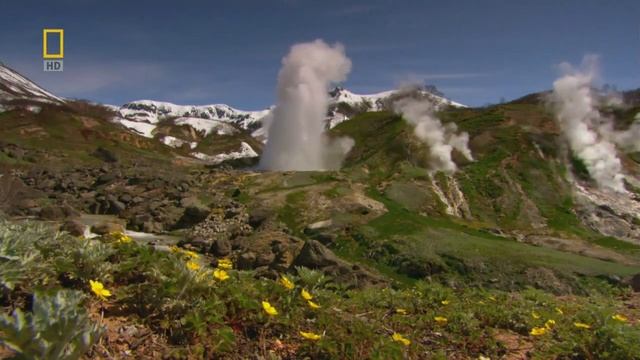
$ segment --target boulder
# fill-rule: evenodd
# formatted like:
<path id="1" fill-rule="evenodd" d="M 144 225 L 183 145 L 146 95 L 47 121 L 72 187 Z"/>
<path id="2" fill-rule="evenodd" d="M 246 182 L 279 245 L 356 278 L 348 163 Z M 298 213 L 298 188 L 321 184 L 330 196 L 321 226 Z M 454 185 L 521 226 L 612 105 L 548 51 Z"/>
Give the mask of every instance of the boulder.
<path id="1" fill-rule="evenodd" d="M 118 161 L 118 157 L 111 151 L 102 147 L 99 147 L 91 154 L 95 157 L 103 161 L 110 163 L 114 163 Z"/>
<path id="2" fill-rule="evenodd" d="M 61 226 L 60 231 L 65 231 L 74 236 L 81 236 L 84 234 L 86 226 L 77 220 L 68 220 Z"/>
<path id="3" fill-rule="evenodd" d="M 124 232 L 125 230 L 123 226 L 121 224 L 113 222 L 104 222 L 93 225 L 91 228 L 91 232 L 92 232 L 99 235 L 104 235 L 113 232 Z"/>
<path id="4" fill-rule="evenodd" d="M 294 265 L 299 266 L 303 266 L 314 269 L 321 268 L 338 264 L 339 260 L 333 252 L 317 240 L 310 240 L 307 241 L 294 261 Z"/>
<path id="5" fill-rule="evenodd" d="M 222 238 L 218 238 L 212 243 L 211 247 L 210 252 L 216 256 L 220 257 L 224 257 L 229 255 L 230 254 L 232 249 L 231 244 L 228 239 Z"/>
<path id="6" fill-rule="evenodd" d="M 250 251 L 242 253 L 238 258 L 237 263 L 237 265 L 238 269 L 242 270 L 246 270 L 253 269 L 256 259 L 256 254 Z"/>
<path id="7" fill-rule="evenodd" d="M 40 214 L 40 218 L 45 219 L 43 220 L 59 221 L 65 218 L 65 213 L 62 207 L 56 206 L 46 206 L 41 209 Z"/>
<path id="8" fill-rule="evenodd" d="M 633 276 L 630 281 L 630 285 L 635 292 L 640 292 L 640 273 Z"/>

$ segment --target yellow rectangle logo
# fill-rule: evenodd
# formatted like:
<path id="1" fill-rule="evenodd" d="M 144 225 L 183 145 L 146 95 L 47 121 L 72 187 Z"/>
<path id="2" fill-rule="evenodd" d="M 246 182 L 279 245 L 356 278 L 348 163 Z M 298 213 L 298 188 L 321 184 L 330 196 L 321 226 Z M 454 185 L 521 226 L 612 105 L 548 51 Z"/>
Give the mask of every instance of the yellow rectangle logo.
<path id="1" fill-rule="evenodd" d="M 63 59 L 64 55 L 64 29 L 43 29 L 43 59 Z M 59 34 L 59 52 L 56 54 L 50 54 L 48 51 L 48 38 L 49 34 Z"/>

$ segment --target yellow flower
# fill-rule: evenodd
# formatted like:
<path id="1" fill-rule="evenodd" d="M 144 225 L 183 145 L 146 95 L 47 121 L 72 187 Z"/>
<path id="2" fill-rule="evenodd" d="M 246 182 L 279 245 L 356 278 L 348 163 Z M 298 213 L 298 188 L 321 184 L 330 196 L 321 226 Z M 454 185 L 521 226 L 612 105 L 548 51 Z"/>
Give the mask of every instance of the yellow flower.
<path id="1" fill-rule="evenodd" d="M 292 290 L 295 286 L 293 282 L 285 276 L 281 276 L 279 283 L 284 287 L 289 290 Z"/>
<path id="2" fill-rule="evenodd" d="M 197 271 L 201 266 L 197 262 L 193 261 L 188 261 L 186 264 L 186 266 L 189 270 L 193 271 Z"/>
<path id="3" fill-rule="evenodd" d="M 404 345 L 405 346 L 409 346 L 411 343 L 411 341 L 400 334 L 394 332 L 392 336 L 392 340 L 400 343 Z"/>
<path id="4" fill-rule="evenodd" d="M 307 302 L 310 308 L 315 309 L 313 310 L 320 308 L 321 306 L 314 302 L 310 300 L 307 300 Z"/>
<path id="5" fill-rule="evenodd" d="M 450 300 L 443 300 L 442 299 L 441 304 L 446 305 L 448 305 L 450 302 Z"/>
<path id="6" fill-rule="evenodd" d="M 447 317 L 437 316 L 433 318 L 437 323 L 443 325 L 441 324 L 446 324 L 448 321 Z"/>
<path id="7" fill-rule="evenodd" d="M 264 310 L 268 315 L 273 316 L 274 316 L 278 315 L 278 311 L 268 302 L 266 301 L 262 301 L 262 306 Z"/>
<path id="8" fill-rule="evenodd" d="M 215 278 L 220 281 L 224 281 L 230 278 L 228 274 L 225 270 L 219 269 L 215 269 L 213 273 L 214 278 Z"/>
<path id="9" fill-rule="evenodd" d="M 308 301 L 313 299 L 313 297 L 306 289 L 302 289 L 301 291 L 301 295 L 304 299 Z"/>
<path id="10" fill-rule="evenodd" d="M 311 332 L 309 332 L 299 331 L 300 335 L 306 339 L 316 341 L 314 340 L 319 340 L 322 336 L 318 334 Z"/>
<path id="11" fill-rule="evenodd" d="M 534 319 L 539 319 L 540 317 L 540 315 L 534 311 L 533 312 L 532 310 L 531 315 Z"/>
<path id="12" fill-rule="evenodd" d="M 562 309 L 558 307 L 556 307 L 555 310 L 559 315 L 563 315 L 564 313 Z"/>
<path id="13" fill-rule="evenodd" d="M 498 300 L 493 296 L 489 296 L 488 298 L 492 301 L 494 301 L 494 302 Z"/>
<path id="14" fill-rule="evenodd" d="M 617 314 L 612 316 L 612 319 L 622 322 L 627 322 L 628 320 L 629 319 L 625 316 L 621 314 Z"/>
<path id="15" fill-rule="evenodd" d="M 585 329 L 591 329 L 591 326 L 587 324 L 579 322 L 575 322 L 574 325 L 576 328 Z"/>
<path id="16" fill-rule="evenodd" d="M 397 308 L 396 311 L 396 313 L 403 315 L 406 315 L 408 313 L 406 309 L 401 308 Z"/>
<path id="17" fill-rule="evenodd" d="M 536 336 L 540 336 L 546 334 L 547 330 L 547 328 L 543 327 L 535 327 L 531 329 L 530 334 L 531 335 Z"/>
<path id="18" fill-rule="evenodd" d="M 233 268 L 233 264 L 231 260 L 226 258 L 218 260 L 218 268 L 226 270 L 229 270 Z"/>
<path id="19" fill-rule="evenodd" d="M 548 328 L 546 329 L 551 330 L 554 325 L 555 327 L 556 322 L 554 321 L 556 320 L 550 319 L 545 322 L 545 328 Z"/>
<path id="20" fill-rule="evenodd" d="M 193 251 L 189 250 L 183 250 L 182 253 L 187 256 L 193 259 L 197 259 L 201 256 L 199 254 Z"/>
<path id="21" fill-rule="evenodd" d="M 127 244 L 131 242 L 132 241 L 130 237 L 118 231 L 108 234 L 112 236 L 115 240 L 116 238 L 116 243 L 121 244 Z"/>
<path id="22" fill-rule="evenodd" d="M 110 291 L 104 288 L 104 286 L 101 282 L 97 281 L 90 280 L 89 283 L 90 283 L 91 291 L 102 300 L 106 300 L 106 298 L 112 295 Z"/>
<path id="23" fill-rule="evenodd" d="M 181 250 L 178 246 L 174 245 L 173 244 L 170 248 L 170 251 L 173 253 L 180 253 L 181 251 Z"/>

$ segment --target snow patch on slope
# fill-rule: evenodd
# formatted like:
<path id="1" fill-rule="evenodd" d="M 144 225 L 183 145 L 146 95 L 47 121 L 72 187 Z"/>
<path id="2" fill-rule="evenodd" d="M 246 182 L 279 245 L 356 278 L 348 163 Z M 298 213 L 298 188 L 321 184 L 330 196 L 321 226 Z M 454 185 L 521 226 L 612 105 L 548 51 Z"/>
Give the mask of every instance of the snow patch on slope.
<path id="1" fill-rule="evenodd" d="M 236 159 L 257 157 L 259 155 L 253 149 L 250 145 L 245 142 L 241 142 L 241 146 L 240 150 L 236 152 L 226 153 L 214 155 L 208 155 L 203 153 L 197 152 L 190 153 L 192 156 L 199 159 L 211 164 L 218 164 L 224 161 Z"/>
<path id="2" fill-rule="evenodd" d="M 173 121 L 177 125 L 188 125 L 197 131 L 203 132 L 205 136 L 209 135 L 215 130 L 216 135 L 232 135 L 238 132 L 238 130 L 228 123 L 223 122 L 218 120 L 212 120 L 199 118 L 189 117 L 182 117 Z"/>

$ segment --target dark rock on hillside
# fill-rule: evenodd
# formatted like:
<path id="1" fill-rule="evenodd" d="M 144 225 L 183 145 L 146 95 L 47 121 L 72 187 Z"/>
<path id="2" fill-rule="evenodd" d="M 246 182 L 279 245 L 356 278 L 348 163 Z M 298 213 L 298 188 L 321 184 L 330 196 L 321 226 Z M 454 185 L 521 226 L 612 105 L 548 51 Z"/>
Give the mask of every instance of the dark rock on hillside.
<path id="1" fill-rule="evenodd" d="M 99 147 L 91 154 L 95 157 L 103 161 L 110 163 L 114 163 L 118 161 L 118 157 L 111 151 L 102 147 Z"/>
<path id="2" fill-rule="evenodd" d="M 60 229 L 61 231 L 65 231 L 74 236 L 82 236 L 84 233 L 85 229 L 85 225 L 80 222 L 81 221 L 75 220 L 68 220 L 62 225 Z"/>

